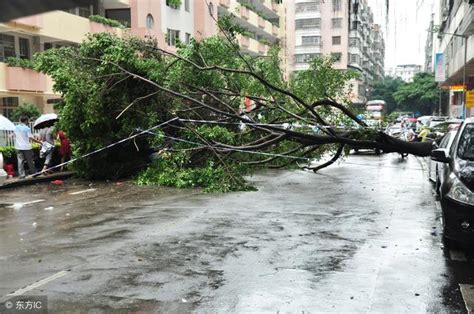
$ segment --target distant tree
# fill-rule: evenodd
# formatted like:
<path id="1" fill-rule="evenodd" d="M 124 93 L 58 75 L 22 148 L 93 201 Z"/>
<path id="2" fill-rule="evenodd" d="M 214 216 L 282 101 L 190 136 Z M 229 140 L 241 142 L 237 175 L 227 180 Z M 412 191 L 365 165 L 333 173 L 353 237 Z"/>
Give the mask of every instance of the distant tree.
<path id="1" fill-rule="evenodd" d="M 397 91 L 393 93 L 393 97 L 397 103 L 399 109 L 403 111 L 419 112 L 422 114 L 431 114 L 436 110 L 439 96 L 439 90 L 437 84 L 434 79 L 434 75 L 431 73 L 422 72 L 415 75 L 413 82 L 408 83 L 404 83 L 399 87 Z"/>
<path id="2" fill-rule="evenodd" d="M 19 121 L 20 117 L 25 116 L 29 118 L 31 120 L 33 120 L 40 116 L 41 113 L 37 106 L 33 104 L 29 103 L 25 103 L 21 105 L 20 105 L 13 111 L 12 116 L 13 121 Z"/>
<path id="3" fill-rule="evenodd" d="M 398 90 L 403 83 L 404 83 L 402 79 L 388 76 L 383 80 L 375 82 L 371 95 L 370 99 L 380 99 L 386 101 L 386 113 L 387 115 L 395 111 L 397 107 L 397 103 L 394 98 L 393 94 Z"/>

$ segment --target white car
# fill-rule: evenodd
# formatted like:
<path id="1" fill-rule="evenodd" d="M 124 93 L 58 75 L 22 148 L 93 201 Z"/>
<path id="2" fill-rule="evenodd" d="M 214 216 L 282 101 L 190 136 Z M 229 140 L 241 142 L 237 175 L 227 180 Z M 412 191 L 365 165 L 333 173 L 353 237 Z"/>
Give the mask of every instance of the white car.
<path id="1" fill-rule="evenodd" d="M 429 171 L 428 176 L 429 174 L 429 180 L 435 183 L 436 184 L 438 184 L 438 171 L 442 169 L 439 167 L 443 167 L 443 163 L 437 162 L 431 159 L 429 159 L 428 167 Z M 437 148 L 445 148 L 449 151 L 450 148 L 454 140 L 457 130 L 447 132 L 439 141 L 439 145 L 438 143 Z M 438 189 L 438 186 L 435 187 Z"/>

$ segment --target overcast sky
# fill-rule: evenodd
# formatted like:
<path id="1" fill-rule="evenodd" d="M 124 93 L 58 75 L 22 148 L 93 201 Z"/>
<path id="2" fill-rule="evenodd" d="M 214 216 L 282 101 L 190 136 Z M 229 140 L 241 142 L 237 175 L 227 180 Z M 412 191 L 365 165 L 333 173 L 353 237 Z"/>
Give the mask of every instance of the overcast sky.
<path id="1" fill-rule="evenodd" d="M 369 5 L 374 13 L 374 22 L 383 25 L 386 46 L 385 57 L 385 69 L 391 68 L 401 64 L 424 64 L 424 51 L 426 40 L 427 32 L 435 0 L 368 0 Z M 386 1 L 390 1 L 389 6 L 388 24 L 386 23 L 387 19 L 386 10 Z"/>

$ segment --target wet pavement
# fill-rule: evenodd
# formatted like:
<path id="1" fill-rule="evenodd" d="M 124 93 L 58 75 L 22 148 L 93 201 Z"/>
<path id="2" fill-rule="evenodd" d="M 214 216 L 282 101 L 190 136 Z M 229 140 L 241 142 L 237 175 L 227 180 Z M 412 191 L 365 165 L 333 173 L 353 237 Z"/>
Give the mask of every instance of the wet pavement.
<path id="1" fill-rule="evenodd" d="M 442 247 L 439 220 L 439 214 L 423 162 L 411 156 L 404 162 L 394 154 L 380 156 L 356 155 L 317 174 L 301 171 L 269 171 L 252 177 L 259 191 L 222 194 L 206 194 L 199 191 L 135 186 L 129 183 L 88 184 L 70 180 L 60 187 L 46 184 L 0 191 L 0 297 L 1 303 L 15 295 L 47 296 L 49 312 L 60 313 L 66 311 L 104 313 L 121 309 L 125 312 L 354 312 L 466 312 L 466 305 L 474 305 L 474 253 L 465 249 L 453 251 Z"/>

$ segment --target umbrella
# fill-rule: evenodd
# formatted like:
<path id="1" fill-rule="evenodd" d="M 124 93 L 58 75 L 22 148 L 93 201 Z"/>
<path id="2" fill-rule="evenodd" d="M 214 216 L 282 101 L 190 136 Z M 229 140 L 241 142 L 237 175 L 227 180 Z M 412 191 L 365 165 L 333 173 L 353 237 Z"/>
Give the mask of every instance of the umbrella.
<path id="1" fill-rule="evenodd" d="M 58 119 L 58 117 L 57 115 L 53 113 L 48 113 L 50 114 L 44 114 L 40 116 L 40 117 L 36 119 L 33 126 L 35 129 L 39 129 L 52 126 Z"/>
<path id="2" fill-rule="evenodd" d="M 12 131 L 15 129 L 15 125 L 8 119 L 2 115 L 0 113 L 0 130 L 3 130 Z"/>

